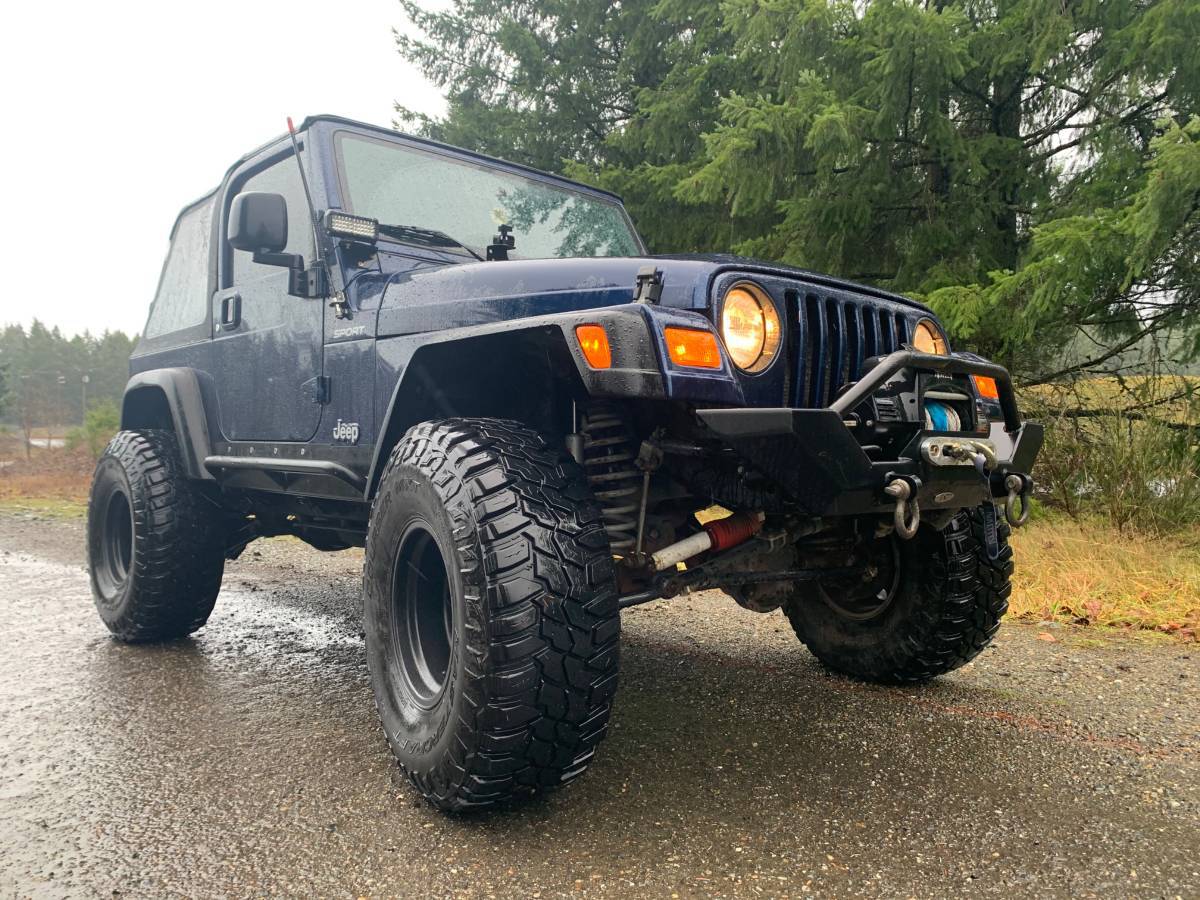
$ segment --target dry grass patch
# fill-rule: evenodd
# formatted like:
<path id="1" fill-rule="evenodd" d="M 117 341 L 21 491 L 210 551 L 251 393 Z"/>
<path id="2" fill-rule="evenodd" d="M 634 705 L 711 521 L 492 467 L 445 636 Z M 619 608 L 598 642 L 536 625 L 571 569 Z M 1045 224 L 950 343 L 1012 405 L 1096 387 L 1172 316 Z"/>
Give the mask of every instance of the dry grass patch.
<path id="1" fill-rule="evenodd" d="M 1102 522 L 1080 523 L 1057 518 L 1035 522 L 1012 537 L 1017 568 L 1010 608 L 1012 618 L 1037 621 L 1054 621 L 1171 633 L 1187 640 L 1200 640 L 1200 530 L 1178 536 L 1160 537 L 1120 531 Z"/>
<path id="2" fill-rule="evenodd" d="M 0 476 L 0 510 L 35 513 L 40 515 L 58 517 L 80 517 L 86 514 L 88 493 L 90 488 L 90 475 L 58 472 L 54 473 L 7 474 Z"/>
<path id="3" fill-rule="evenodd" d="M 90 487 L 91 475 L 67 472 L 55 472 L 53 473 L 25 473 L 13 475 L 0 475 L 0 502 L 5 502 L 36 499 L 49 501 L 56 500 L 86 503 Z"/>
<path id="4" fill-rule="evenodd" d="M 70 515 L 81 514 L 85 511 L 94 461 L 85 450 L 47 449 L 36 448 L 27 456 L 21 441 L 13 434 L 0 434 L 0 508 L 42 512 L 50 514 Z"/>

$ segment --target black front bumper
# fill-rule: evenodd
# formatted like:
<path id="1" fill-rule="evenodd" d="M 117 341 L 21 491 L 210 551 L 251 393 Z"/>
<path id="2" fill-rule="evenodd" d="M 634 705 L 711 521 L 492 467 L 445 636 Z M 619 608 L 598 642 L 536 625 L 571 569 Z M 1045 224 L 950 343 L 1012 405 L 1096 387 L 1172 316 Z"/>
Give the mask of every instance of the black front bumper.
<path id="1" fill-rule="evenodd" d="M 886 356 L 827 409 L 765 408 L 709 409 L 696 411 L 702 424 L 765 476 L 776 482 L 800 509 L 811 515 L 850 515 L 890 511 L 896 502 L 883 493 L 884 486 L 897 475 L 916 476 L 922 482 L 917 497 L 923 510 L 946 509 L 975 506 L 992 497 L 1003 496 L 1004 477 L 1010 473 L 1029 474 L 1044 437 L 1041 424 L 1021 421 L 1009 373 L 1002 367 L 981 361 L 902 350 Z M 915 451 L 890 460 L 872 460 L 844 424 L 845 417 L 895 374 L 905 369 L 946 374 L 976 374 L 996 379 L 1004 423 L 992 423 L 990 438 L 997 450 L 997 464 L 985 481 L 972 466 L 931 466 Z M 918 449 L 921 439 L 940 432 L 921 432 L 908 447 Z"/>

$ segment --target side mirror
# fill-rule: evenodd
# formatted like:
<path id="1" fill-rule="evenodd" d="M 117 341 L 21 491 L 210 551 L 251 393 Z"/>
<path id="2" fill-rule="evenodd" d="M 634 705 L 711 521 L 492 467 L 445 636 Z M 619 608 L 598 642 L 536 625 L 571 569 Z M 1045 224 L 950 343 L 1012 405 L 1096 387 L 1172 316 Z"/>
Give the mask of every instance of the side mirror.
<path id="1" fill-rule="evenodd" d="M 239 194 L 234 198 L 231 208 L 227 232 L 229 242 L 235 249 L 252 252 L 281 253 L 287 245 L 288 233 L 287 203 L 281 194 L 249 191 Z"/>

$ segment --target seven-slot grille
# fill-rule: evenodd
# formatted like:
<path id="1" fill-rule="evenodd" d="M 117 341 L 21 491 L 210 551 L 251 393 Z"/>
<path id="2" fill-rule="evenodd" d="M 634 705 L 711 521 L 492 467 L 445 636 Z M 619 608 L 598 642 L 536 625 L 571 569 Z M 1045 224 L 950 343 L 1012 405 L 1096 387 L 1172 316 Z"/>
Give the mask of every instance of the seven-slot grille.
<path id="1" fill-rule="evenodd" d="M 900 349 L 911 337 L 913 322 L 908 313 L 895 304 L 836 291 L 810 290 L 786 290 L 786 306 L 790 336 L 788 344 L 793 377 L 788 388 L 791 406 L 805 408 L 828 407 L 843 385 L 859 380 L 864 360 Z"/>

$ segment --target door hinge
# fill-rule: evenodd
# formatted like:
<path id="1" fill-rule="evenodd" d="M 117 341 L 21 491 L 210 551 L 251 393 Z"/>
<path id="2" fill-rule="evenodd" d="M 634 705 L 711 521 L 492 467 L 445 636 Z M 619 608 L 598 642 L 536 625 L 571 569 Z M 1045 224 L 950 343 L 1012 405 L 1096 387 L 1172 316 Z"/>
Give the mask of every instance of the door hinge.
<path id="1" fill-rule="evenodd" d="M 331 398 L 331 377 L 323 375 L 317 377 L 315 381 L 314 392 L 314 402 L 320 404 L 326 404 L 330 402 Z"/>
<path id="2" fill-rule="evenodd" d="M 328 281 L 323 263 L 315 262 L 307 269 L 294 265 L 289 271 L 289 295 L 305 298 L 318 298 L 326 296 L 328 292 Z"/>

